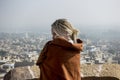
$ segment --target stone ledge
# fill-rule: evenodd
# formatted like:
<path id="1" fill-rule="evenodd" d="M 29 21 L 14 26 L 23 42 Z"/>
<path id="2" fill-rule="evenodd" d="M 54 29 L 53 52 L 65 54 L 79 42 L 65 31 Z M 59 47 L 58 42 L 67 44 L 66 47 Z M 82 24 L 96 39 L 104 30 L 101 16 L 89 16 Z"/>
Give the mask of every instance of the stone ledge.
<path id="1" fill-rule="evenodd" d="M 82 76 L 81 80 L 120 80 L 118 78 L 114 77 L 107 77 L 109 76 L 103 77 L 98 77 L 93 76 L 89 77 L 85 77 L 83 78 Z M 29 80 L 40 80 L 37 78 L 33 79 L 26 79 Z"/>
<path id="2" fill-rule="evenodd" d="M 81 65 L 82 80 L 119 80 L 120 78 L 120 65 L 118 64 L 104 64 L 101 66 L 102 65 L 97 65 L 93 64 L 95 65 Z M 27 66 L 25 67 L 19 67 L 14 69 L 10 71 L 4 76 L 4 80 L 38 80 L 40 73 L 40 71 L 38 67 L 36 66 Z"/>

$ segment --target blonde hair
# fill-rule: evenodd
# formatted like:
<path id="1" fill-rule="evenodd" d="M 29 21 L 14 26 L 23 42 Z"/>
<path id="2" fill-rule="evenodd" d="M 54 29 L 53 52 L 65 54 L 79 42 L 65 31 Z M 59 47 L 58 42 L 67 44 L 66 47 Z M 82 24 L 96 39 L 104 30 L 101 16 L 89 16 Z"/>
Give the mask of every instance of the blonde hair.
<path id="1" fill-rule="evenodd" d="M 71 22 L 69 22 L 65 19 L 60 19 L 56 20 L 52 25 L 52 28 L 55 33 L 59 35 L 57 36 L 66 36 L 70 38 L 72 40 L 73 40 L 74 43 L 76 43 L 76 39 L 78 34 L 78 30 L 73 27 L 70 23 Z"/>

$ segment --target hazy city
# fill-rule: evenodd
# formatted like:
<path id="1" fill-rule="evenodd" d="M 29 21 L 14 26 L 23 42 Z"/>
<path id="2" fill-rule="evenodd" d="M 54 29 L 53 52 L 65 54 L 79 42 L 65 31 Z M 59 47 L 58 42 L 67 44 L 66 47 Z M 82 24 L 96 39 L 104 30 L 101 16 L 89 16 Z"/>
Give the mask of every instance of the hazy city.
<path id="1" fill-rule="evenodd" d="M 81 57 L 80 62 L 81 66 L 81 76 L 82 78 L 91 76 L 95 76 L 99 77 L 106 76 L 115 77 L 120 79 L 120 24 L 120 0 L 33 0 L 0 0 L 0 80 L 13 80 L 26 80 L 30 79 L 39 78 L 40 72 L 38 66 L 36 66 L 36 61 L 43 47 L 47 41 L 52 40 L 51 29 L 51 24 L 57 19 L 64 18 L 68 20 L 74 27 L 80 31 L 79 34 L 78 38 L 79 38 L 84 41 L 83 42 L 84 50 L 80 53 Z M 92 79 L 95 80 L 97 79 Z"/>
<path id="2" fill-rule="evenodd" d="M 5 33 L 1 32 L 0 35 L 0 76 L 1 76 L 5 75 L 8 71 L 17 67 L 32 66 L 36 64 L 36 60 L 38 59 L 39 54 L 41 51 L 43 47 L 47 41 L 51 40 L 51 34 L 47 33 L 28 33 L 30 32 L 22 33 Z M 105 63 L 112 64 L 120 64 L 120 39 L 118 36 L 117 38 L 112 35 L 107 34 L 107 36 L 103 35 L 100 32 L 101 36 L 96 33 L 93 33 L 96 35 L 90 36 L 90 33 L 86 34 L 82 34 L 82 33 L 78 36 L 83 40 L 84 44 L 84 49 L 82 53 L 81 51 L 81 65 L 84 64 L 92 65 L 93 64 L 107 64 Z M 117 37 L 117 34 L 116 35 Z"/>

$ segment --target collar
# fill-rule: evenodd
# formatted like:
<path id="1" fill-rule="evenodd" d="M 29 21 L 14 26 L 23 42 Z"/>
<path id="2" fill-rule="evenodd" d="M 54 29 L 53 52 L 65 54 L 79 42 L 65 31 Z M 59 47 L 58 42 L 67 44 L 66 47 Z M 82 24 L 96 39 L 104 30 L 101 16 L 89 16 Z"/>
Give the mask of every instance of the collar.
<path id="1" fill-rule="evenodd" d="M 71 43 L 62 37 L 57 37 L 59 38 L 56 38 L 53 40 L 51 42 L 52 45 L 60 46 L 61 47 L 70 49 L 80 51 L 82 51 L 83 47 L 82 43 L 83 45 L 83 41 L 79 39 L 77 39 L 77 43 Z"/>

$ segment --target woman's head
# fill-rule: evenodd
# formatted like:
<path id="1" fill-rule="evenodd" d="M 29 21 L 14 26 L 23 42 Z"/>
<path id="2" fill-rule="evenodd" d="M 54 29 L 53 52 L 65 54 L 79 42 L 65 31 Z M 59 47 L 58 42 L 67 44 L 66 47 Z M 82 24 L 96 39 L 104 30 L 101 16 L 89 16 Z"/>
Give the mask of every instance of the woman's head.
<path id="1" fill-rule="evenodd" d="M 69 39 L 73 40 L 74 43 L 76 43 L 77 33 L 78 35 L 78 30 L 77 30 L 65 19 L 59 19 L 55 21 L 52 25 L 52 29 L 53 39 L 57 37 L 61 37 L 59 36 L 66 38 L 64 39 L 71 40 Z"/>

